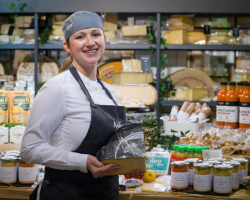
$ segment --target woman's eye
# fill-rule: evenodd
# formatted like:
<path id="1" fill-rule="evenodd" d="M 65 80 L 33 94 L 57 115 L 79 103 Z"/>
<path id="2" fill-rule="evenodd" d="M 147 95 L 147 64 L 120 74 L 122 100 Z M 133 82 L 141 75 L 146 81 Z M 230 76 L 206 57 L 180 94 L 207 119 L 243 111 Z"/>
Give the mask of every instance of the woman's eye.
<path id="1" fill-rule="evenodd" d="M 77 39 L 83 39 L 85 37 L 81 36 L 78 36 Z"/>
<path id="2" fill-rule="evenodd" d="M 96 34 L 95 34 L 92 36 L 97 37 L 101 35 L 98 33 Z"/>

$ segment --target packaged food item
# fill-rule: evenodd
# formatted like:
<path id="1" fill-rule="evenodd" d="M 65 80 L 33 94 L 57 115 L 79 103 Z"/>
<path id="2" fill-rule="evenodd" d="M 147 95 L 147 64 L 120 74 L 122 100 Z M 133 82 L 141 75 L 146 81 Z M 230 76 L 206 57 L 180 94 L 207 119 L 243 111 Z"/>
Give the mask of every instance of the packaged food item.
<path id="1" fill-rule="evenodd" d="M 171 153 L 171 162 L 179 160 L 177 159 L 178 157 L 177 158 L 178 150 L 178 145 L 173 145 L 173 151 Z"/>
<path id="2" fill-rule="evenodd" d="M 236 161 L 227 161 L 222 164 L 226 164 L 229 165 L 233 167 L 232 172 L 232 189 L 234 190 L 238 190 L 239 188 L 239 175 L 240 163 Z"/>
<path id="3" fill-rule="evenodd" d="M 187 36 L 187 32 L 183 30 L 168 30 L 164 32 L 163 38 L 167 41 L 164 43 L 169 44 L 187 44 L 188 39 Z"/>
<path id="4" fill-rule="evenodd" d="M 141 188 L 141 192 L 145 192 L 160 193 L 165 193 L 165 192 L 167 188 L 168 187 L 162 184 L 156 183 L 144 183 L 142 187 Z"/>
<path id="5" fill-rule="evenodd" d="M 170 186 L 171 184 L 171 176 L 169 175 L 162 175 L 164 176 L 159 176 L 159 177 L 155 179 L 154 183 L 163 184 L 161 185 Z"/>
<path id="6" fill-rule="evenodd" d="M 1 91 L 0 94 L 0 122 L 3 123 L 8 123 L 8 112 L 9 96 L 9 92 L 7 91 Z"/>
<path id="7" fill-rule="evenodd" d="M 197 158 L 203 160 L 203 156 L 202 151 L 203 148 L 200 146 L 196 146 L 195 149 L 195 153 L 194 158 Z"/>
<path id="8" fill-rule="evenodd" d="M 187 109 L 186 109 L 184 114 L 183 115 L 181 121 L 184 122 L 189 118 L 194 111 L 196 107 L 196 104 L 194 103 L 190 103 L 190 104 Z"/>
<path id="9" fill-rule="evenodd" d="M 208 44 L 213 45 L 224 45 L 222 44 L 234 45 L 235 43 L 235 38 L 233 36 L 229 35 L 226 33 L 222 33 L 218 34 L 214 34 L 209 37 L 209 39 Z"/>
<path id="10" fill-rule="evenodd" d="M 175 92 L 175 96 L 173 97 L 171 95 L 171 98 L 175 98 L 173 99 L 184 101 L 198 101 L 208 96 L 208 90 L 203 87 L 199 86 L 198 86 L 194 88 L 180 87 L 179 86 Z"/>
<path id="11" fill-rule="evenodd" d="M 140 60 L 132 59 L 122 59 L 122 64 L 123 72 L 141 72 L 141 62 Z"/>
<path id="12" fill-rule="evenodd" d="M 36 164 L 32 163 L 27 163 L 23 161 L 19 158 L 19 183 L 22 184 L 34 184 L 36 180 L 36 173 L 37 175 L 36 168 Z"/>
<path id="13" fill-rule="evenodd" d="M 202 32 L 187 32 L 188 44 L 194 44 L 205 45 L 207 42 L 206 35 Z"/>
<path id="14" fill-rule="evenodd" d="M 27 123 L 28 121 L 29 116 L 30 112 L 30 92 L 28 91 L 10 91 L 9 94 L 9 122 L 12 123 Z"/>
<path id="15" fill-rule="evenodd" d="M 190 102 L 186 102 L 188 101 L 184 102 L 177 116 L 177 121 L 180 121 L 181 120 L 184 113 L 190 104 Z"/>
<path id="16" fill-rule="evenodd" d="M 239 99 L 244 91 L 244 84 L 246 84 L 242 81 L 240 82 L 238 82 L 237 85 L 237 92 L 239 96 Z"/>
<path id="17" fill-rule="evenodd" d="M 151 26 L 148 24 L 144 24 L 146 25 L 140 25 L 126 26 L 122 26 L 121 29 L 122 36 L 146 36 L 147 34 L 147 26 Z"/>
<path id="18" fill-rule="evenodd" d="M 176 161 L 171 163 L 171 188 L 174 190 L 183 190 L 188 189 L 188 185 L 189 185 L 188 179 L 189 163 L 182 161 Z"/>
<path id="19" fill-rule="evenodd" d="M 136 179 L 126 179 L 125 182 L 126 187 L 138 187 L 143 185 L 143 181 Z"/>
<path id="20" fill-rule="evenodd" d="M 0 182 L 3 183 L 8 184 L 12 184 L 17 182 L 17 158 L 12 156 L 1 157 L 0 179 Z"/>
<path id="21" fill-rule="evenodd" d="M 239 129 L 242 130 L 246 130 L 250 128 L 250 83 L 244 83 L 244 89 L 241 95 L 240 100 L 240 104 L 239 125 Z"/>
<path id="22" fill-rule="evenodd" d="M 204 107 L 200 113 L 199 113 L 198 118 L 199 120 L 198 119 L 199 122 L 203 121 L 210 115 L 212 110 L 211 109 L 210 107 L 205 107 L 205 109 Z"/>
<path id="23" fill-rule="evenodd" d="M 178 110 L 179 112 L 179 107 L 177 106 L 173 106 L 171 110 L 170 117 L 169 116 L 169 121 L 176 121 L 177 120 Z"/>
<path id="24" fill-rule="evenodd" d="M 217 99 L 216 114 L 216 127 L 219 128 L 224 128 L 225 124 L 225 116 L 226 118 L 225 109 L 225 98 L 227 91 L 227 82 L 221 82 L 220 85 L 220 91 L 217 95 Z"/>
<path id="25" fill-rule="evenodd" d="M 178 29 L 185 30 L 189 32 L 195 31 L 194 30 L 194 23 L 192 19 L 188 16 L 184 15 L 175 15 L 170 17 L 166 25 L 167 29 L 174 30 Z"/>
<path id="26" fill-rule="evenodd" d="M 0 144 L 4 144 L 9 142 L 9 132 L 8 128 L 3 125 L 4 126 L 0 126 Z"/>
<path id="27" fill-rule="evenodd" d="M 186 157 L 187 159 L 191 158 L 195 158 L 195 147 L 193 146 L 188 146 L 187 149 L 187 153 Z"/>
<path id="28" fill-rule="evenodd" d="M 214 168 L 214 180 L 213 189 L 215 193 L 220 194 L 230 194 L 232 191 L 232 171 L 233 167 L 229 165 L 215 165 Z"/>
<path id="29" fill-rule="evenodd" d="M 9 138 L 11 143 L 20 144 L 21 144 L 22 139 L 25 131 L 25 126 L 17 125 L 18 126 L 11 127 L 9 131 Z"/>
<path id="30" fill-rule="evenodd" d="M 195 113 L 202 108 L 201 104 L 198 102 L 196 102 L 196 107 L 194 113 Z"/>
<path id="31" fill-rule="evenodd" d="M 236 90 L 236 82 L 229 81 L 229 90 L 226 95 L 225 100 L 225 104 L 226 108 L 225 109 L 226 113 L 226 117 L 225 126 L 233 129 L 237 129 L 239 126 L 239 103 L 240 99 L 238 94 Z"/>
<path id="32" fill-rule="evenodd" d="M 195 158 L 191 158 L 183 160 L 188 163 L 189 163 L 189 171 L 188 178 L 189 186 L 192 187 L 193 187 L 194 183 L 194 164 L 199 163 L 197 162 L 202 162 L 202 160 Z"/>
<path id="33" fill-rule="evenodd" d="M 236 161 L 240 163 L 239 176 L 239 183 L 242 184 L 243 182 L 247 182 L 249 180 L 242 178 L 245 177 L 248 175 L 248 160 L 243 158 L 234 158 L 230 160 L 232 161 Z"/>
<path id="34" fill-rule="evenodd" d="M 212 189 L 212 165 L 211 165 L 207 163 L 198 163 L 194 165 L 194 191 L 199 192 L 210 192 Z"/>
<path id="35" fill-rule="evenodd" d="M 182 160 L 186 159 L 186 154 L 187 146 L 180 146 L 182 145 L 178 146 L 178 150 L 177 157 L 178 161 L 184 161 Z"/>

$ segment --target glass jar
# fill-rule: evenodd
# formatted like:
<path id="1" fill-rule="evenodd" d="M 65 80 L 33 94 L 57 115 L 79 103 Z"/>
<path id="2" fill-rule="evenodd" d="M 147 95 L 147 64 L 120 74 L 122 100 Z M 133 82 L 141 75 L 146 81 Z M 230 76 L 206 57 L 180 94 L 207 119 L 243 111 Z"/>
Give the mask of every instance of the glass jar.
<path id="1" fill-rule="evenodd" d="M 12 184 L 17 182 L 17 161 L 16 157 L 11 156 L 1 157 L 1 165 L 0 172 L 1 170 L 0 177 L 0 182 L 3 183 L 8 184 Z"/>
<path id="2" fill-rule="evenodd" d="M 19 183 L 22 184 L 34 184 L 34 183 L 36 180 L 36 164 L 32 163 L 27 163 L 23 161 L 20 158 L 19 161 Z"/>
<path id="3" fill-rule="evenodd" d="M 178 145 L 173 145 L 173 151 L 171 153 L 171 162 L 177 161 L 178 147 Z"/>
<path id="4" fill-rule="evenodd" d="M 203 160 L 203 156 L 202 151 L 203 147 L 199 146 L 195 147 L 195 153 L 194 157 L 197 158 L 201 159 L 202 160 Z"/>
<path id="5" fill-rule="evenodd" d="M 240 163 L 239 178 L 239 183 L 242 184 L 244 182 L 248 182 L 248 179 L 244 179 L 242 178 L 248 176 L 248 160 L 243 158 L 234 158 L 230 160 L 232 161 L 236 161 Z"/>
<path id="6" fill-rule="evenodd" d="M 212 165 L 211 165 L 207 163 L 198 163 L 194 165 L 194 191 L 197 192 L 203 193 L 206 192 L 210 192 L 212 189 Z"/>
<path id="7" fill-rule="evenodd" d="M 230 194 L 232 191 L 232 169 L 233 167 L 229 165 L 216 165 L 212 168 L 214 168 L 214 180 L 213 189 L 215 193 L 220 194 Z"/>
<path id="8" fill-rule="evenodd" d="M 186 157 L 186 153 L 187 147 L 185 146 L 179 146 L 178 149 L 177 157 L 178 161 L 183 161 Z"/>
<path id="9" fill-rule="evenodd" d="M 207 160 L 211 161 L 209 160 L 215 160 L 216 161 L 223 162 L 227 160 L 224 158 L 211 158 Z"/>
<path id="10" fill-rule="evenodd" d="M 239 173 L 240 163 L 235 161 L 227 161 L 225 162 L 224 163 L 224 164 L 231 165 L 233 167 L 232 172 L 232 189 L 234 190 L 238 190 L 239 188 Z"/>
<path id="11" fill-rule="evenodd" d="M 183 160 L 188 163 L 189 163 L 189 171 L 188 178 L 189 186 L 192 187 L 193 187 L 194 183 L 194 170 L 193 165 L 198 162 L 202 162 L 203 161 L 197 158 L 191 158 Z"/>
<path id="12" fill-rule="evenodd" d="M 219 165 L 222 163 L 219 161 L 208 159 L 210 160 L 204 161 L 207 163 L 211 164 L 212 166 Z M 212 184 L 213 182 L 214 172 L 214 168 L 212 168 Z"/>
<path id="13" fill-rule="evenodd" d="M 189 186 L 188 179 L 189 163 L 182 161 L 176 161 L 171 163 L 171 188 L 174 190 L 183 190 L 188 189 L 188 184 Z"/>
<path id="14" fill-rule="evenodd" d="M 195 153 L 195 147 L 193 146 L 188 146 L 187 149 L 187 153 L 186 157 L 187 159 L 190 158 L 196 158 L 194 157 Z"/>

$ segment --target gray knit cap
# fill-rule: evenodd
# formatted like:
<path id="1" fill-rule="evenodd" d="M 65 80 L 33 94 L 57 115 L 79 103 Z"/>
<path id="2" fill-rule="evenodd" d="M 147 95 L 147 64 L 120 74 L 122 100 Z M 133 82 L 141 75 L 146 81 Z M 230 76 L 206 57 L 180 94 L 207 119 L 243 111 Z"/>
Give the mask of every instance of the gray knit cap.
<path id="1" fill-rule="evenodd" d="M 63 22 L 62 29 L 65 39 L 66 40 L 73 34 L 78 31 L 83 29 L 90 28 L 99 28 L 103 30 L 103 25 L 101 17 L 97 14 L 92 12 L 83 11 L 79 11 L 74 13 Z"/>

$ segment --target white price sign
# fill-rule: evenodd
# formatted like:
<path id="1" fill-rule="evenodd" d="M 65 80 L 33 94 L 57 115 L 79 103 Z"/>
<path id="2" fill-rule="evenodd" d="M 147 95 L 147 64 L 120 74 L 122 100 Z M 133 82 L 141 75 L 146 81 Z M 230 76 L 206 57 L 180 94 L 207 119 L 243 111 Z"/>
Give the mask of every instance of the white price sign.
<path id="1" fill-rule="evenodd" d="M 223 158 L 222 154 L 222 150 L 220 149 L 215 149 L 213 150 L 202 150 L 203 156 L 203 160 L 205 161 L 209 159 L 216 158 Z"/>

